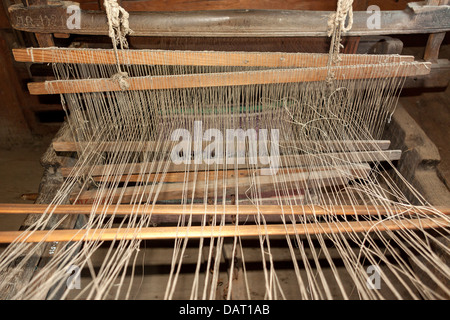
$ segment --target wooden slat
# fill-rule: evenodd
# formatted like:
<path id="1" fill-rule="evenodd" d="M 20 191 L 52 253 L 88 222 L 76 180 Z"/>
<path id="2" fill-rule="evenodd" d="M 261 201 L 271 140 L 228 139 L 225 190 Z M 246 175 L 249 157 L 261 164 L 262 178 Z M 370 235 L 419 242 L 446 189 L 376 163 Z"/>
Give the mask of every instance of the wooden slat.
<path id="1" fill-rule="evenodd" d="M 168 200 L 175 200 L 182 199 L 183 194 L 189 198 L 203 198 L 206 192 L 209 196 L 222 195 L 224 190 L 243 193 L 257 183 L 259 192 L 263 193 L 273 191 L 276 186 L 284 186 L 287 184 L 289 188 L 294 190 L 314 187 L 326 187 L 336 185 L 346 185 L 350 180 L 367 178 L 371 168 L 367 165 L 357 165 L 351 169 L 339 168 L 315 170 L 285 174 L 280 174 L 276 176 L 263 176 L 259 175 L 236 178 L 214 179 L 195 179 L 195 182 L 189 183 L 184 182 L 157 184 L 144 186 L 122 187 L 111 189 L 106 188 L 101 190 L 95 189 L 90 190 L 79 193 L 73 193 L 70 198 L 72 203 L 90 204 L 95 202 L 100 203 L 107 201 L 110 203 L 130 203 L 142 198 L 144 202 L 150 199 L 155 201 Z"/>
<path id="2" fill-rule="evenodd" d="M 289 83 L 321 81 L 326 79 L 331 70 L 334 74 L 336 80 L 369 79 L 415 76 L 429 74 L 431 63 L 414 63 L 371 65 L 351 66 L 324 68 L 277 69 L 257 71 L 214 73 L 161 76 L 131 77 L 127 79 L 129 86 L 128 90 L 150 90 L 184 88 L 211 87 L 232 86 L 260 84 Z M 101 92 L 122 91 L 118 81 L 110 79 L 85 79 L 83 80 L 63 80 L 29 83 L 28 87 L 31 94 L 50 94 L 73 93 Z"/>
<path id="3" fill-rule="evenodd" d="M 93 176 L 94 181 L 103 182 L 109 181 L 122 182 L 149 182 L 158 181 L 162 179 L 164 183 L 184 182 L 201 181 L 214 181 L 217 179 L 223 182 L 223 179 L 234 179 L 237 177 L 240 179 L 249 178 L 256 174 L 252 171 L 254 170 L 244 169 L 235 170 L 231 169 L 232 170 L 222 170 L 200 171 L 195 174 L 191 174 L 187 175 L 185 172 L 168 172 L 163 175 L 160 173 L 127 175 L 111 176 Z M 292 167 L 294 168 L 280 168 L 276 173 L 276 175 L 281 176 L 287 174 L 291 174 L 311 171 L 311 168 L 302 167 L 298 168 Z M 356 173 L 360 169 L 369 170 L 371 168 L 366 165 L 355 166 Z M 314 167 L 314 171 L 323 171 L 330 170 L 330 167 Z"/>
<path id="4" fill-rule="evenodd" d="M 52 144 L 54 150 L 58 152 L 73 152 L 82 151 L 87 148 L 101 152 L 113 152 L 128 151 L 144 152 L 157 150 L 157 146 L 173 147 L 180 142 L 178 141 L 168 141 L 164 142 L 148 141 L 125 141 L 103 142 L 84 142 L 62 141 L 53 141 Z M 313 149 L 316 150 L 333 151 L 337 152 L 346 151 L 367 151 L 386 150 L 390 144 L 390 140 L 376 140 L 372 141 L 368 140 L 342 141 L 293 141 L 288 142 L 284 141 L 280 141 L 280 146 L 293 146 L 298 148 L 300 145 L 303 150 Z M 204 148 L 212 142 L 202 141 L 202 147 Z M 240 142 L 236 142 L 235 145 L 235 146 Z"/>
<path id="5" fill-rule="evenodd" d="M 431 228 L 441 228 L 450 227 L 446 218 L 426 219 L 404 219 L 400 221 L 388 220 L 381 222 L 374 221 L 327 223 L 298 224 L 246 225 L 207 226 L 173 227 L 127 228 L 118 228 L 91 230 L 62 230 L 25 232 L 15 231 L 0 232 L 0 243 L 10 243 L 14 241 L 23 242 L 47 242 L 56 241 L 60 242 L 75 241 L 101 241 L 124 240 L 150 240 L 163 239 L 192 238 L 230 237 L 239 236 L 243 237 L 264 235 L 268 236 L 281 235 L 326 234 L 340 233 L 373 232 L 406 230 L 423 230 Z"/>
<path id="6" fill-rule="evenodd" d="M 78 168 L 74 167 L 62 167 L 61 172 L 64 177 L 74 177 L 85 174 L 96 176 L 104 175 L 108 172 L 113 175 L 132 174 L 158 173 L 171 172 L 199 171 L 225 169 L 239 169 L 250 168 L 255 169 L 255 165 L 250 165 L 243 158 L 243 164 L 236 164 L 240 158 L 234 159 L 225 159 L 219 163 L 210 165 L 204 163 L 195 165 L 175 164 L 171 161 L 159 161 L 123 164 L 110 164 L 104 165 L 84 166 L 82 172 L 79 172 Z M 381 161 L 392 161 L 399 160 L 401 155 L 401 150 L 387 150 L 383 151 L 371 151 L 353 152 L 331 153 L 308 154 L 304 155 L 280 155 L 279 160 L 280 168 L 305 166 L 307 168 L 311 169 L 311 162 L 313 158 L 320 157 L 320 164 L 334 163 L 341 162 L 341 164 L 350 163 L 357 163 Z M 266 168 L 270 165 L 258 164 L 258 168 Z"/>
<path id="7" fill-rule="evenodd" d="M 168 172 L 164 174 L 164 183 L 183 182 L 190 182 L 196 180 L 204 180 L 215 181 L 215 179 L 234 178 L 239 177 L 239 179 L 249 177 L 253 174 L 253 170 L 245 169 L 234 170 L 233 168 L 229 170 L 198 171 L 195 175 L 193 174 L 186 175 L 186 172 Z M 126 183 L 135 182 L 148 182 L 157 181 L 162 178 L 162 173 L 152 173 L 150 174 L 127 174 L 115 176 L 92 176 L 92 179 L 97 182 L 128 182 Z M 302 172 L 306 172 L 311 170 L 311 168 L 303 167 L 298 168 L 294 167 L 288 168 L 280 168 L 276 173 L 276 175 L 281 175 Z M 314 171 L 329 170 L 329 167 L 320 167 L 314 167 Z M 358 168 L 363 168 L 366 166 L 363 165 Z"/>
<path id="8" fill-rule="evenodd" d="M 255 67 L 282 67 L 286 68 L 303 67 L 326 67 L 329 58 L 329 54 L 293 53 L 269 52 L 227 52 L 205 51 L 179 51 L 157 50 L 127 50 L 118 52 L 118 60 L 119 64 L 136 65 L 172 65 L 195 66 L 232 66 Z M 13 49 L 14 58 L 19 62 L 52 63 L 97 64 L 116 64 L 117 60 L 114 51 L 110 49 L 100 49 L 36 48 L 29 48 L 25 49 Z M 380 55 L 342 54 L 338 65 L 353 65 L 387 63 L 404 62 L 414 62 L 414 56 Z"/>
<path id="9" fill-rule="evenodd" d="M 421 215 L 434 215 L 438 212 L 445 215 L 450 215 L 450 206 L 425 207 L 405 206 L 401 205 L 388 207 L 379 205 L 283 205 L 214 205 L 194 204 L 185 206 L 179 205 L 161 204 L 145 206 L 146 205 L 128 205 L 124 204 L 116 205 L 69 205 L 65 204 L 61 205 L 35 204 L 0 204 L 0 214 L 35 214 L 40 215 L 46 213 L 67 215 L 65 214 L 72 214 L 76 215 L 80 214 L 131 215 L 178 215 L 184 214 L 195 215 L 235 215 L 239 214 L 246 215 L 280 215 L 285 214 L 314 215 L 318 216 L 327 215 L 373 215 L 377 216 L 386 215 L 414 215 L 419 213 Z"/>

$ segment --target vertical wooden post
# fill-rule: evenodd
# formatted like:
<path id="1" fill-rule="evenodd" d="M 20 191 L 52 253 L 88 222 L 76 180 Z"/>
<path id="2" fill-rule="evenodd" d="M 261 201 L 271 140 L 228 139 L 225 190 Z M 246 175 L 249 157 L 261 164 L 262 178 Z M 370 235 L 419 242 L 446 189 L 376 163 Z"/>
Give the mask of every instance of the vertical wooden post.
<path id="1" fill-rule="evenodd" d="M 442 33 L 438 33 L 430 34 L 427 43 L 425 50 L 424 56 L 424 60 L 427 61 L 431 62 L 436 63 L 438 59 L 440 47 L 444 39 L 446 34 L 445 32 L 440 32 Z M 449 3 L 449 0 L 428 0 L 426 5 L 445 5 Z"/>
<path id="2" fill-rule="evenodd" d="M 55 46 L 54 41 L 52 34 L 36 33 L 35 34 L 36 38 L 40 47 L 51 47 Z M 28 0 L 28 4 L 29 6 L 36 5 L 44 5 L 48 4 L 48 0 Z"/>

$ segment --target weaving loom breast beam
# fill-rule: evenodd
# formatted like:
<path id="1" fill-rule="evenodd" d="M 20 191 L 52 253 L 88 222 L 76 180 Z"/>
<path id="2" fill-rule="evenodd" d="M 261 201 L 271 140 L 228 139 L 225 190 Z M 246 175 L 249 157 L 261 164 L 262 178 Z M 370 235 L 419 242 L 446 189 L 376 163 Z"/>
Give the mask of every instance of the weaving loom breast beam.
<path id="1" fill-rule="evenodd" d="M 327 36 L 326 18 L 334 12 L 327 11 L 273 10 L 215 10 L 211 11 L 161 12 L 129 12 L 129 24 L 134 36 L 223 37 L 305 37 Z M 385 11 L 380 11 L 380 20 L 383 28 L 377 29 L 367 29 L 367 11 L 354 11 L 353 16 L 353 28 L 346 33 L 347 36 L 414 34 L 444 32 L 450 29 L 450 6 L 429 5 L 424 2 L 410 3 L 405 10 Z M 69 28 L 66 23 L 66 18 L 70 16 L 67 9 L 74 2 L 52 1 L 52 6 L 25 6 L 21 4 L 16 4 L 9 7 L 10 20 L 14 29 L 30 32 L 49 34 L 53 33 L 68 34 L 108 35 L 108 27 L 105 23 L 105 14 L 101 11 L 92 11 L 80 10 L 80 29 Z M 55 19 L 42 20 L 43 16 L 59 18 Z"/>

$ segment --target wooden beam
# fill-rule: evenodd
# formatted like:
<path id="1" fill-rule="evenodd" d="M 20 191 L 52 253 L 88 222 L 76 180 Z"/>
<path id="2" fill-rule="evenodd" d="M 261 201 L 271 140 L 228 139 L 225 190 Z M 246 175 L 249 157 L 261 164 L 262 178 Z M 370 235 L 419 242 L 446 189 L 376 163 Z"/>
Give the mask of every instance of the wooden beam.
<path id="1" fill-rule="evenodd" d="M 416 62 L 412 63 L 332 67 L 285 69 L 278 69 L 258 71 L 195 74 L 160 76 L 132 77 L 126 79 L 129 85 L 128 90 L 134 91 L 139 90 L 151 90 L 185 88 L 212 87 L 233 86 L 261 84 L 293 83 L 322 81 L 326 80 L 329 72 L 333 72 L 336 80 L 371 79 L 413 76 L 429 74 L 431 63 L 423 63 Z M 31 94 L 51 94 L 122 91 L 118 81 L 102 78 L 101 79 L 61 80 L 29 83 L 28 87 Z"/>
<path id="2" fill-rule="evenodd" d="M 219 180 L 239 177 L 239 179 L 252 176 L 254 170 L 250 169 L 240 169 L 236 170 L 232 169 L 226 170 L 199 171 L 194 175 L 193 173 L 188 175 L 184 172 L 165 172 L 163 181 L 164 183 L 183 182 L 190 182 L 196 180 L 204 180 L 215 181 L 215 179 L 219 179 Z M 97 182 L 150 182 L 157 181 L 163 177 L 163 173 L 153 173 L 149 174 L 127 174 L 112 176 L 92 176 L 92 179 Z M 288 168 L 280 168 L 276 173 L 276 175 L 282 175 L 303 172 L 308 172 L 312 170 L 312 168 L 304 167 L 292 167 Z M 330 167 L 322 167 L 318 166 L 313 169 L 315 171 L 321 171 L 330 170 Z M 362 165 L 354 168 L 357 170 L 363 168 L 369 168 L 364 165 Z"/>
<path id="3" fill-rule="evenodd" d="M 87 148 L 101 152 L 110 152 L 133 151 L 140 152 L 157 151 L 157 147 L 160 146 L 171 148 L 180 142 L 178 141 L 116 141 L 94 142 L 55 141 L 52 144 L 54 150 L 58 152 L 76 152 L 86 150 Z M 280 141 L 280 146 L 300 146 L 305 150 L 322 150 L 331 152 L 352 151 L 366 151 L 387 150 L 390 144 L 390 140 L 376 140 L 372 141 L 368 140 L 339 141 L 335 140 L 331 141 L 305 141 L 293 140 L 291 141 Z M 202 141 L 203 149 L 212 142 Z M 241 142 L 236 142 L 234 147 L 238 148 Z"/>
<path id="4" fill-rule="evenodd" d="M 284 37 L 327 36 L 327 19 L 334 11 L 263 10 L 215 10 L 211 11 L 167 12 L 142 12 L 136 13 L 130 12 L 129 25 L 133 32 L 133 36 L 219 37 Z M 369 16 L 366 11 L 354 11 L 353 16 L 353 25 L 351 29 L 345 36 L 416 34 L 444 32 L 450 29 L 450 8 L 443 6 L 430 6 L 417 3 L 411 4 L 404 11 L 380 11 L 381 29 L 367 28 L 367 20 Z M 19 30 L 31 32 L 60 33 L 96 35 L 108 35 L 108 26 L 105 19 L 105 13 L 101 11 L 90 11 L 80 10 L 80 29 L 69 28 L 66 22 L 70 15 L 66 9 L 73 2 L 58 2 L 50 6 L 25 7 L 20 4 L 13 5 L 8 8 L 12 27 Z M 43 17 L 56 17 L 53 19 L 43 19 Z"/>
<path id="5" fill-rule="evenodd" d="M 425 48 L 424 59 L 426 61 L 436 63 L 439 57 L 439 55 L 440 47 L 445 37 L 446 33 L 447 32 L 442 32 L 438 33 L 433 33 L 429 35 L 427 43 Z M 426 5 L 431 5 L 435 6 L 442 5 L 447 5 L 449 1 L 447 0 L 428 0 Z"/>
<path id="6" fill-rule="evenodd" d="M 268 236 L 283 235 L 325 234 L 346 233 L 352 234 L 362 232 L 374 232 L 408 230 L 423 230 L 431 228 L 445 228 L 449 227 L 448 219 L 443 218 L 425 219 L 409 219 L 378 221 L 365 221 L 330 223 L 284 224 L 260 225 L 243 225 L 172 227 L 128 228 L 119 228 L 88 230 L 82 229 L 43 231 L 8 231 L 0 232 L 0 243 L 24 242 L 29 243 L 42 242 L 94 241 L 133 240 L 151 240 L 189 238 L 233 237 L 238 236 L 243 237 L 264 235 Z"/>
<path id="7" fill-rule="evenodd" d="M 245 177 L 235 177 L 215 180 L 214 178 L 204 179 L 195 179 L 195 183 L 180 182 L 172 183 L 164 183 L 160 184 L 156 182 L 154 184 L 140 186 L 126 187 L 87 190 L 80 193 L 73 193 L 70 198 L 72 203 L 88 204 L 96 202 L 99 203 L 130 203 L 139 199 L 145 202 L 151 199 L 152 201 L 171 200 L 175 200 L 182 199 L 183 195 L 189 198 L 202 198 L 207 194 L 212 197 L 216 194 L 221 195 L 224 190 L 243 193 L 257 183 L 260 193 L 271 192 L 278 186 L 288 186 L 289 190 L 305 189 L 315 187 L 321 188 L 336 185 L 346 185 L 350 180 L 367 178 L 371 169 L 369 165 L 364 165 L 359 165 L 351 169 L 341 168 L 336 168 L 317 170 L 312 169 L 304 172 L 291 172 L 288 174 L 279 174 L 275 176 L 268 175 L 264 176 L 257 174 L 253 176 L 249 175 Z"/>
<path id="8" fill-rule="evenodd" d="M 403 88 L 421 88 L 419 89 L 428 88 L 445 88 L 449 85 L 450 81 L 450 61 L 446 59 L 438 59 L 437 63 L 433 63 L 431 66 L 430 74 L 428 75 L 407 78 L 404 84 Z"/>
<path id="9" fill-rule="evenodd" d="M 241 169 L 250 168 L 255 169 L 255 165 L 247 164 L 247 160 L 239 158 L 224 159 L 216 164 L 209 165 L 204 163 L 200 164 L 174 164 L 171 160 L 161 161 L 119 164 L 112 164 L 88 166 L 81 168 L 69 166 L 61 167 L 61 172 L 64 177 L 75 177 L 87 174 L 94 176 L 100 176 L 109 171 L 112 175 L 135 174 L 177 172 L 214 170 L 227 169 Z M 324 153 L 297 155 L 283 155 L 279 156 L 279 168 L 292 167 L 298 167 L 303 166 L 308 169 L 312 169 L 311 162 L 313 158 L 320 157 L 320 162 L 316 165 L 336 164 L 338 160 L 342 165 L 349 163 L 358 163 L 382 161 L 392 161 L 399 160 L 401 156 L 401 150 L 385 150 L 379 151 L 344 152 L 340 153 Z M 271 165 L 258 164 L 256 169 L 263 168 L 267 168 Z M 239 164 L 242 159 L 244 164 Z M 83 172 L 78 172 L 80 168 Z"/>
<path id="10" fill-rule="evenodd" d="M 54 47 L 55 45 L 54 40 L 52 34 L 45 33 L 45 32 L 41 33 L 37 32 L 35 35 L 37 41 L 40 47 Z M 48 5 L 49 0 L 27 0 L 27 6 L 43 6 Z"/>
<path id="11" fill-rule="evenodd" d="M 195 66 L 214 66 L 273 67 L 293 68 L 308 67 L 326 67 L 329 58 L 327 54 L 295 53 L 263 52 L 227 52 L 205 51 L 141 50 L 127 50 L 117 52 L 119 64 L 136 65 L 172 65 Z M 25 49 L 13 49 L 14 58 L 20 62 L 49 63 L 99 64 L 117 64 L 115 52 L 111 49 L 88 49 L 48 48 L 44 49 L 38 48 L 29 48 Z M 352 65 L 404 62 L 414 62 L 414 56 L 382 55 L 340 54 L 341 61 L 337 65 Z"/>
<path id="12" fill-rule="evenodd" d="M 74 205 L 64 204 L 60 205 L 44 204 L 8 204 L 2 203 L 0 206 L 0 214 L 33 214 L 40 215 L 46 213 L 63 215 L 70 214 L 93 214 L 97 215 L 101 214 L 112 215 L 179 215 L 183 214 L 194 215 L 235 215 L 239 214 L 248 215 L 280 215 L 285 214 L 314 215 L 318 216 L 325 215 L 373 215 L 377 216 L 388 215 L 413 215 L 417 214 L 426 215 L 435 215 L 437 211 L 445 215 L 450 215 L 450 206 L 438 206 L 434 207 L 412 206 L 399 204 L 395 206 L 369 205 L 269 205 L 214 205 L 194 204 L 183 206 L 178 204 L 174 205 L 167 204 L 149 205 L 128 205 L 124 204 L 116 205 Z"/>
<path id="13" fill-rule="evenodd" d="M 251 9 L 274 10 L 274 9 L 281 10 L 329 10 L 331 11 L 336 9 L 336 0 L 294 0 L 278 1 L 256 0 L 222 0 L 218 1 L 212 0 L 195 1 L 187 0 L 166 0 L 164 1 L 134 0 L 132 1 L 119 1 L 120 5 L 126 10 L 130 12 L 135 11 L 159 11 L 166 12 L 169 7 L 171 11 L 186 11 L 209 10 L 218 10 L 231 9 L 246 10 Z M 102 7 L 103 0 L 78 0 L 82 9 L 91 10 L 97 10 Z M 404 9 L 406 0 L 384 0 L 383 7 L 386 5 L 388 8 L 399 9 Z M 365 10 L 367 7 L 367 0 L 354 0 L 353 5 L 353 10 Z"/>

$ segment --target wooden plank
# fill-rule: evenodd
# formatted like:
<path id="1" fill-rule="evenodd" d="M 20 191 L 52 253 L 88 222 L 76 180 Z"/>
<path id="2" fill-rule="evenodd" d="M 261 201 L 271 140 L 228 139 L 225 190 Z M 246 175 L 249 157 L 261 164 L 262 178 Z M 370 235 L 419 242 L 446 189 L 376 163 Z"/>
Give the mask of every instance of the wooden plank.
<path id="1" fill-rule="evenodd" d="M 306 67 L 326 67 L 329 58 L 328 54 L 292 53 L 268 52 L 228 52 L 206 51 L 179 51 L 157 50 L 127 50 L 117 52 L 119 64 L 136 65 L 172 65 L 195 66 L 214 66 L 275 67 L 293 68 Z M 36 48 L 28 48 L 26 49 L 13 49 L 13 55 L 17 62 L 47 63 L 103 64 L 117 64 L 115 52 L 111 49 L 98 49 Z M 382 55 L 341 54 L 341 61 L 336 65 L 352 65 L 402 62 L 414 62 L 414 56 Z"/>
<path id="2" fill-rule="evenodd" d="M 129 85 L 128 91 L 185 88 L 236 86 L 260 84 L 293 83 L 321 81 L 326 80 L 329 72 L 333 72 L 336 80 L 371 79 L 414 76 L 429 74 L 431 63 L 415 63 L 390 64 L 334 67 L 282 69 L 278 69 L 258 71 L 232 72 L 161 76 L 131 77 L 126 80 Z M 53 94 L 122 91 L 118 81 L 110 79 L 84 79 L 82 80 L 61 80 L 29 83 L 28 87 L 31 94 Z"/>
<path id="3" fill-rule="evenodd" d="M 450 61 L 446 59 L 438 59 L 437 63 L 433 63 L 431 66 L 430 74 L 428 75 L 407 78 L 404 84 L 403 88 L 421 88 L 419 89 L 428 88 L 445 88 L 449 85 L 450 81 Z"/>
<path id="4" fill-rule="evenodd" d="M 250 9 L 279 10 L 307 10 L 330 11 L 336 10 L 336 0 L 292 0 L 282 1 L 260 0 L 199 0 L 194 2 L 190 0 L 167 0 L 163 1 L 143 0 L 122 0 L 120 3 L 124 9 L 131 12 L 136 11 L 168 11 L 168 7 L 172 11 L 218 10 L 229 9 L 235 9 L 246 10 Z M 407 3 L 416 0 L 383 0 L 381 7 L 382 10 L 400 10 L 405 8 Z M 380 4 L 380 0 L 353 0 L 353 10 L 365 10 L 371 4 Z M 92 10 L 99 10 L 99 1 L 91 0 L 77 0 L 81 5 L 81 9 Z"/>
<path id="5" fill-rule="evenodd" d="M 334 11 L 263 10 L 211 10 L 209 11 L 153 12 L 130 13 L 129 24 L 134 36 L 225 37 L 264 37 L 327 36 L 327 19 Z M 354 11 L 353 16 L 353 27 L 344 36 L 382 35 L 432 33 L 444 32 L 450 29 L 450 8 L 443 6 L 430 7 L 419 4 L 411 5 L 403 11 L 380 11 L 381 29 L 367 29 L 367 21 L 368 15 L 366 11 Z M 72 2 L 64 2 L 49 6 L 24 7 L 20 3 L 9 7 L 10 18 L 13 28 L 24 31 L 33 32 L 102 35 L 108 35 L 108 26 L 105 22 L 105 14 L 101 11 L 92 11 L 80 10 L 80 29 L 69 28 L 66 23 L 67 19 L 70 15 L 66 9 Z M 45 16 L 50 17 L 59 17 L 54 19 L 41 19 Z"/>
<path id="6" fill-rule="evenodd" d="M 171 160 L 163 161 L 145 162 L 135 163 L 86 166 L 82 168 L 82 172 L 78 172 L 80 168 L 70 166 L 62 167 L 61 172 L 64 177 L 74 177 L 86 174 L 93 176 L 100 176 L 108 173 L 113 175 L 132 174 L 158 173 L 173 172 L 198 171 L 226 169 L 239 169 L 250 168 L 255 169 L 255 165 L 248 165 L 246 159 L 234 158 L 232 159 L 225 159 L 216 164 L 209 165 L 204 163 L 195 165 L 175 164 Z M 332 153 L 325 153 L 298 155 L 281 155 L 279 158 L 279 164 L 280 168 L 289 167 L 297 167 L 304 166 L 309 169 L 313 168 L 311 162 L 313 158 L 317 158 L 317 166 L 327 164 L 336 166 L 339 162 L 342 164 L 382 161 L 392 161 L 399 160 L 401 155 L 401 150 L 386 150 L 384 151 L 372 151 Z M 259 164 L 257 169 L 270 167 L 269 165 Z M 243 164 L 239 164 L 239 160 L 243 160 Z"/>
<path id="7" fill-rule="evenodd" d="M 134 151 L 139 152 L 158 151 L 157 147 L 161 148 L 161 146 L 168 148 L 174 147 L 180 141 L 122 141 L 100 142 L 85 142 L 63 141 L 53 141 L 52 145 L 55 152 L 75 152 L 82 151 L 87 149 L 94 150 L 98 152 L 113 152 Z M 372 141 L 368 140 L 340 141 L 299 141 L 293 140 L 291 141 L 280 141 L 280 146 L 291 146 L 296 147 L 300 146 L 305 150 L 320 150 L 332 152 L 351 151 L 366 151 L 387 150 L 390 144 L 390 140 L 376 140 Z M 212 143 L 207 141 L 202 141 L 203 148 Z M 236 142 L 234 147 L 238 148 L 242 142 Z"/>
<path id="8" fill-rule="evenodd" d="M 190 182 L 196 180 L 204 180 L 215 181 L 215 179 L 233 178 L 238 177 L 241 179 L 252 175 L 253 170 L 243 169 L 234 170 L 233 168 L 228 170 L 200 171 L 195 174 L 197 175 L 192 174 L 186 175 L 186 172 L 168 172 L 163 175 L 162 173 L 142 174 L 135 174 L 112 176 L 92 176 L 92 179 L 97 182 L 125 182 L 129 183 L 138 182 L 150 182 L 157 181 L 163 178 L 163 183 L 184 182 Z M 280 168 L 276 173 L 277 175 L 303 172 L 307 172 L 311 170 L 311 168 L 303 167 L 298 168 L 294 167 L 289 168 Z M 314 171 L 325 170 L 329 170 L 329 167 L 320 167 L 314 167 Z"/>
<path id="9" fill-rule="evenodd" d="M 379 221 L 365 221 L 330 223 L 284 224 L 262 225 L 243 225 L 207 226 L 173 227 L 127 228 L 119 228 L 88 230 L 82 229 L 22 232 L 18 231 L 8 231 L 0 232 L 0 243 L 10 243 L 14 241 L 30 243 L 45 241 L 43 242 L 94 241 L 131 240 L 145 240 L 191 238 L 233 237 L 237 236 L 244 237 L 264 235 L 268 236 L 285 235 L 323 234 L 373 232 L 408 230 L 423 230 L 449 227 L 448 219 L 443 218 L 425 219 L 407 219 Z"/>
<path id="10" fill-rule="evenodd" d="M 130 203 L 139 199 L 145 202 L 151 199 L 152 201 L 171 200 L 175 200 L 182 199 L 183 194 L 189 198 L 202 198 L 207 194 L 212 197 L 216 194 L 221 195 L 225 189 L 229 192 L 236 192 L 239 190 L 243 193 L 256 183 L 258 188 L 262 193 L 273 190 L 278 186 L 287 186 L 291 190 L 304 189 L 314 187 L 326 187 L 336 185 L 346 185 L 350 180 L 357 179 L 363 179 L 367 177 L 371 169 L 369 165 L 359 165 L 353 169 L 337 168 L 316 171 L 312 170 L 301 172 L 286 174 L 281 174 L 274 176 L 262 176 L 258 175 L 238 178 L 212 179 L 203 180 L 197 179 L 191 183 L 184 182 L 176 183 L 168 183 L 128 187 L 121 187 L 113 189 L 94 189 L 78 193 L 72 193 L 70 200 L 73 203 L 88 204 L 96 202 L 99 203 Z"/>
<path id="11" fill-rule="evenodd" d="M 223 182 L 223 179 L 235 179 L 237 176 L 239 179 L 250 178 L 254 175 L 253 170 L 244 169 L 235 170 L 232 169 L 228 170 L 222 170 L 200 171 L 195 174 L 190 174 L 188 175 L 184 172 L 169 172 L 164 174 L 160 173 L 137 175 L 131 175 L 111 176 L 107 177 L 103 176 L 93 176 L 94 181 L 100 181 L 107 182 L 105 181 L 138 182 L 149 182 L 158 181 L 162 179 L 164 183 L 183 182 L 202 181 L 214 181 L 217 179 Z M 311 171 L 311 168 L 302 167 L 298 168 L 282 168 L 277 171 L 276 175 L 281 176 L 286 174 L 290 174 L 302 172 L 307 172 Z M 314 171 L 325 171 L 331 169 L 328 167 L 314 167 Z M 362 165 L 358 167 L 367 169 L 367 166 Z"/>
<path id="12" fill-rule="evenodd" d="M 0 206 L 0 214 L 34 214 L 37 216 L 45 213 L 49 213 L 57 215 L 88 215 L 92 214 L 97 215 L 101 214 L 110 215 L 180 215 L 184 214 L 195 215 L 236 215 L 240 214 L 247 215 L 280 215 L 284 214 L 325 216 L 330 215 L 347 215 L 351 216 L 358 215 L 373 215 L 377 216 L 388 215 L 435 215 L 437 214 L 450 215 L 450 206 L 439 206 L 431 207 L 406 205 L 398 204 L 394 206 L 374 205 L 283 205 L 216 205 L 194 204 L 183 206 L 178 204 L 174 205 L 168 204 L 146 205 L 128 205 L 124 204 L 116 205 L 74 205 L 64 204 L 60 205 L 42 204 L 6 204 L 2 203 Z"/>

